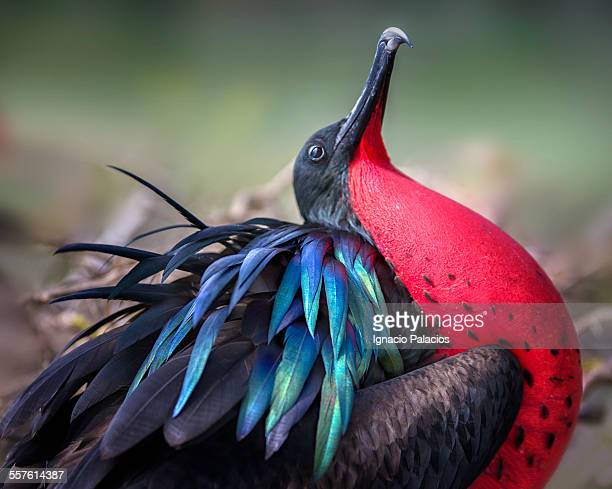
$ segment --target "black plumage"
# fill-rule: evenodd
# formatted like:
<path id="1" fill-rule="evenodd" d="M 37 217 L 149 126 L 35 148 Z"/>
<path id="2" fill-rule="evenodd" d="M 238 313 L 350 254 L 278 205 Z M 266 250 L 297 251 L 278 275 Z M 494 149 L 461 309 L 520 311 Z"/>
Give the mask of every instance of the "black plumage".
<path id="1" fill-rule="evenodd" d="M 330 343 L 327 311 L 328 289 L 305 307 L 286 269 L 304 242 L 308 275 L 322 282 L 321 268 L 335 251 L 338 261 L 326 272 L 336 274 L 345 269 L 341 263 L 353 264 L 376 281 L 386 302 L 411 302 L 410 296 L 378 254 L 363 238 L 314 225 L 296 225 L 274 220 L 254 220 L 242 224 L 208 227 L 190 218 L 201 228 L 185 238 L 164 255 L 131 248 L 83 243 L 64 247 L 59 251 L 94 251 L 136 259 L 137 264 L 116 287 L 104 287 L 75 293 L 58 300 L 102 298 L 137 302 L 92 325 L 73 340 L 76 345 L 57 358 L 12 405 L 0 424 L 3 435 L 24 436 L 7 458 L 7 465 L 62 465 L 70 469 L 68 488 L 121 487 L 299 487 L 313 485 L 313 456 L 321 391 L 329 381 L 319 347 L 296 401 L 267 433 L 256 417 L 237 442 L 236 423 L 255 363 L 270 347 L 283 354 L 282 339 L 288 329 L 305 322 L 305 311 L 315 306 L 316 334 Z M 403 375 L 388 381 L 393 375 L 376 355 L 369 360 L 357 387 L 352 416 L 333 460 L 317 487 L 428 487 L 429 473 L 445 471 L 449 487 L 465 487 L 488 461 L 508 431 L 521 397 L 516 364 L 507 351 L 477 350 L 426 367 L 429 350 L 402 350 Z M 165 270 L 165 279 L 178 267 L 188 276 L 156 285 L 138 282 Z M 194 356 L 207 355 L 201 378 L 189 374 Z M 202 325 L 217 321 L 208 352 L 197 337 L 213 334 Z M 263 392 L 252 401 L 259 414 L 268 409 Z M 276 329 L 269 329 L 283 290 L 283 304 Z M 223 245 L 221 252 L 206 251 L 213 242 Z M 335 307 L 345 307 L 341 295 L 334 298 Z M 366 354 L 365 345 L 357 342 L 360 359 Z M 182 395 L 187 399 L 179 412 L 176 403 Z M 351 308 L 350 321 L 358 321 L 358 311 Z M 360 299 L 377 301 L 371 292 Z M 355 325 L 352 336 L 365 334 Z M 358 273 L 349 270 L 352 280 L 358 280 Z M 193 389 L 183 393 L 191 381 Z"/>

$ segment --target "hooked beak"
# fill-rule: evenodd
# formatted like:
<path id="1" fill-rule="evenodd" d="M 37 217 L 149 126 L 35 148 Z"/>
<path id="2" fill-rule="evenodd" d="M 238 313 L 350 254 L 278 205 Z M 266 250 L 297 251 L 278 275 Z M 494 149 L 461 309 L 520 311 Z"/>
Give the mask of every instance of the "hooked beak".
<path id="1" fill-rule="evenodd" d="M 394 27 L 389 27 L 381 35 L 378 42 L 374 60 L 364 87 L 355 105 L 343 123 L 337 135 L 334 147 L 335 150 L 343 142 L 354 148 L 371 120 L 375 111 L 382 122 L 395 55 L 400 45 L 405 44 L 412 48 L 412 42 L 402 30 Z M 380 105 L 380 110 L 373 110 Z"/>

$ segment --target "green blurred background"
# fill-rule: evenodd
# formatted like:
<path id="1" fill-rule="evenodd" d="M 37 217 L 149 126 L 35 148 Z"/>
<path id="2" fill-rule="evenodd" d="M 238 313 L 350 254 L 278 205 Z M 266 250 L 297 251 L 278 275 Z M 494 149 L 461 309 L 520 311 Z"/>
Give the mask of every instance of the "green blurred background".
<path id="1" fill-rule="evenodd" d="M 95 239 L 135 186 L 103 166 L 110 163 L 129 168 L 161 185 L 205 218 L 210 210 L 224 207 L 236 191 L 266 182 L 291 159 L 311 132 L 345 115 L 352 106 L 366 76 L 377 36 L 388 25 L 404 28 L 415 41 L 415 49 L 399 52 L 383 131 L 392 159 L 433 185 L 501 222 L 540 259 L 590 233 L 585 227 L 612 206 L 612 3 L 556 1 L 323 2 L 266 4 L 242 1 L 112 2 L 59 1 L 54 2 L 4 1 L 0 2 L 0 273 L 14 296 L 44 287 L 61 276 L 51 248 L 73 239 Z M 602 478 L 596 468 L 577 478 L 573 466 L 586 464 L 579 456 L 567 463 L 552 487 L 612 487 L 612 473 Z M 583 301 L 610 300 L 610 281 L 596 279 L 582 295 L 566 295 Z M 593 464 L 593 443 L 583 451 Z M 503 217 L 496 198 L 505 195 Z M 601 225 L 610 227 L 612 213 Z M 604 246 L 604 258 L 610 258 L 610 249 Z"/>
<path id="2" fill-rule="evenodd" d="M 438 149 L 460 141 L 487 140 L 513 151 L 527 179 L 552 189 L 546 199 L 570 221 L 602 202 L 609 195 L 612 116 L 612 5 L 606 2 L 595 3 L 562 1 L 389 2 L 314 2 L 289 5 L 248 2 L 78 2 L 2 2 L 0 13 L 0 120 L 5 146 L 13 139 L 32 148 L 33 161 L 2 165 L 1 206 L 44 233 L 71 233 L 81 222 L 101 215 L 128 184 L 101 167 L 108 163 L 120 164 L 157 180 L 202 208 L 207 201 L 222 202 L 230 192 L 267 180 L 294 155 L 310 132 L 343 116 L 351 108 L 366 74 L 377 35 L 389 24 L 405 28 L 415 40 L 415 50 L 401 53 L 395 74 L 384 133 L 394 162 L 417 164 Z M 433 171 L 448 172 L 444 161 L 437 159 Z"/>

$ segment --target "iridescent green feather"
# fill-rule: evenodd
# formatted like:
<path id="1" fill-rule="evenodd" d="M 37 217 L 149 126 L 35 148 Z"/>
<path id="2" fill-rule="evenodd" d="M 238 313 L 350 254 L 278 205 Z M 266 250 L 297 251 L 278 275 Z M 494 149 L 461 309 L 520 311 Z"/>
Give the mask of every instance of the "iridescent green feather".
<path id="1" fill-rule="evenodd" d="M 340 350 L 344 343 L 347 316 L 348 312 L 348 287 L 346 271 L 344 266 L 338 261 L 332 258 L 326 258 L 323 272 L 323 276 L 325 289 L 325 296 L 328 310 L 329 326 L 329 330 L 331 337 L 334 354 L 336 358 L 340 355 Z"/>
<path id="2" fill-rule="evenodd" d="M 281 361 L 276 372 L 270 410 L 266 420 L 266 435 L 270 432 L 282 417 L 295 403 L 319 353 L 320 345 L 318 335 L 313 338 L 304 323 L 295 323 L 287 328 L 285 335 L 285 342 Z"/>
<path id="3" fill-rule="evenodd" d="M 135 390 L 146 375 L 150 368 L 157 358 L 158 353 L 165 343 L 189 314 L 193 312 L 192 308 L 194 304 L 188 303 L 170 319 L 162 329 L 162 330 L 154 345 L 134 378 L 128 391 L 128 395 Z"/>
<path id="4" fill-rule="evenodd" d="M 320 296 L 322 285 L 322 274 L 324 258 L 330 246 L 330 240 L 326 237 L 315 237 L 305 240 L 301 249 L 301 282 L 302 294 L 305 316 L 308 329 L 313 337 L 314 337 L 319 309 Z"/>
<path id="5" fill-rule="evenodd" d="M 342 410 L 336 382 L 333 354 L 331 344 L 328 339 L 323 347 L 322 352 L 326 373 L 321 389 L 321 397 L 315 444 L 314 469 L 314 477 L 315 481 L 321 478 L 329 467 L 332 461 L 338 446 L 343 431 L 342 414 Z"/>

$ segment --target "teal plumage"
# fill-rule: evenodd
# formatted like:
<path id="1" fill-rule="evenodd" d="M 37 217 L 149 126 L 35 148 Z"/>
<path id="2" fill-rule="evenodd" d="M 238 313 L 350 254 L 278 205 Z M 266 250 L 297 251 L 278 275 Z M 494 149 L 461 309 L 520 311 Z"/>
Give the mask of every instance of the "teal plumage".
<path id="1" fill-rule="evenodd" d="M 352 265 L 363 241 L 359 237 L 345 233 L 333 233 L 334 253 L 335 256 L 347 269 L 352 268 Z"/>
<path id="2" fill-rule="evenodd" d="M 359 387 L 360 379 L 357 369 L 357 365 L 359 364 L 361 355 L 357 343 L 356 333 L 352 325 L 347 321 L 345 328 L 346 332 L 344 346 L 347 356 L 353 360 L 346 363 L 354 385 Z"/>
<path id="3" fill-rule="evenodd" d="M 273 220 L 252 220 L 245 223 L 213 227 L 201 226 L 163 255 L 133 248 L 92 244 L 78 244 L 65 247 L 62 251 L 96 251 L 133 259 L 138 262 L 116 286 L 80 292 L 64 298 L 87 298 L 134 299 L 144 303 L 144 310 L 118 338 L 117 353 L 151 335 L 158 337 L 132 380 L 128 395 L 132 395 L 147 377 L 178 368 L 182 371 L 175 375 L 181 384 L 180 389 L 169 391 L 170 415 L 164 434 L 171 446 L 201 433 L 203 415 L 207 423 L 223 417 L 239 401 L 235 432 L 238 439 L 247 438 L 262 419 L 266 438 L 266 458 L 280 450 L 293 426 L 313 407 L 319 405 L 314 460 L 315 477 L 324 474 L 349 423 L 356 389 L 364 385 L 372 368 L 379 375 L 392 377 L 405 371 L 402 357 L 394 345 L 378 346 L 372 342 L 372 317 L 386 311 L 386 301 L 379 275 L 388 289 L 392 274 L 375 248 L 358 235 L 311 225 L 295 225 Z M 213 385 L 211 377 L 224 374 L 223 362 L 233 366 L 227 375 L 236 377 L 236 386 Z M 241 343 L 226 349 L 218 345 L 219 339 L 237 335 L 238 340 L 249 338 L 251 349 Z M 248 355 L 249 361 L 215 356 L 216 348 Z M 178 269 L 188 273 L 187 279 L 165 284 L 171 273 Z M 142 284 L 138 281 L 161 272 L 162 284 Z M 209 252 L 205 249 L 212 244 L 221 245 L 223 252 Z M 205 406 L 212 412 L 199 413 L 196 406 Z M 182 362 L 168 365 L 180 355 Z M 239 327 L 237 331 L 229 331 L 232 324 Z M 394 298 L 401 297 L 401 292 L 394 291 Z M 217 395 L 219 400 L 206 404 Z"/>
<path id="4" fill-rule="evenodd" d="M 270 322 L 268 339 L 271 340 L 278 330 L 283 319 L 289 310 L 296 294 L 300 286 L 301 276 L 300 277 L 301 266 L 299 253 L 296 253 L 289 262 L 286 268 L 276 294 Z"/>
<path id="5" fill-rule="evenodd" d="M 328 339 L 323 346 L 322 353 L 326 373 L 323 382 L 321 390 L 321 398 L 317 428 L 314 461 L 314 477 L 317 481 L 325 472 L 332 460 L 338 445 L 343 430 L 341 398 L 338 391 L 335 361 L 331 343 Z"/>
<path id="6" fill-rule="evenodd" d="M 322 284 L 322 276 L 323 260 L 330 246 L 330 241 L 328 237 L 320 237 L 316 236 L 308 238 L 302 246 L 301 273 L 301 279 L 302 295 L 307 326 L 313 337 L 319 310 L 319 301 Z"/>
<path id="7" fill-rule="evenodd" d="M 276 255 L 284 251 L 282 248 L 256 248 L 249 251 L 245 257 L 240 268 L 238 277 L 231 294 L 228 309 L 232 310 L 250 288 L 263 270 Z"/>
<path id="8" fill-rule="evenodd" d="M 302 418 L 307 412 L 313 404 L 320 391 L 324 375 L 324 368 L 320 357 L 315 364 L 304 386 L 296 403 L 281 418 L 273 429 L 266 433 L 266 459 L 269 458 L 281 448 L 289 435 L 290 431 Z"/>
<path id="9" fill-rule="evenodd" d="M 281 418 L 296 402 L 313 366 L 321 347 L 319 337 L 316 333 L 313 337 L 304 323 L 295 323 L 288 327 L 285 333 L 285 340 L 282 358 L 276 374 L 272 396 L 270 411 L 266 421 L 266 433 L 270 432 Z"/>
<path id="10" fill-rule="evenodd" d="M 326 258 L 323 271 L 323 275 L 325 290 L 325 295 L 328 308 L 329 327 L 334 354 L 336 358 L 340 355 L 340 351 L 344 342 L 347 316 L 348 312 L 348 288 L 346 271 L 343 265 L 339 262 L 330 258 Z"/>
<path id="11" fill-rule="evenodd" d="M 374 310 L 363 289 L 356 281 L 353 275 L 351 274 L 348 282 L 349 288 L 349 322 L 354 328 L 355 334 L 359 348 L 360 356 L 360 361 L 358 367 L 358 377 L 362 378 L 369 368 L 372 355 L 376 352 L 371 341 L 371 332 L 372 318 Z"/>
<path id="12" fill-rule="evenodd" d="M 157 355 L 164 343 L 180 325 L 190 310 L 192 304 L 187 304 L 169 320 L 163 328 L 154 345 L 150 352 L 137 373 L 129 389 L 128 394 L 135 390 L 147 373 L 150 367 L 154 362 Z"/>
<path id="13" fill-rule="evenodd" d="M 301 296 L 298 296 L 293 299 L 289 308 L 280 322 L 280 323 L 275 329 L 271 326 L 269 327 L 268 336 L 268 341 L 271 342 L 273 337 L 285 329 L 291 324 L 300 318 L 304 317 L 304 310 Z"/>
<path id="14" fill-rule="evenodd" d="M 250 433 L 269 407 L 275 382 L 275 375 L 282 358 L 282 350 L 276 345 L 264 345 L 259 348 L 252 373 L 249 379 L 249 383 L 247 393 L 242 402 L 237 424 L 236 436 L 238 440 L 242 440 Z"/>
<path id="15" fill-rule="evenodd" d="M 355 260 L 356 268 L 358 267 L 366 273 L 358 273 L 359 276 L 364 278 L 368 283 L 368 289 L 367 289 L 372 301 L 376 304 L 381 312 L 387 314 L 387 307 L 384 295 L 375 269 L 376 263 L 376 259 L 378 252 L 371 246 L 364 243 L 360 249 L 358 254 Z"/>
<path id="16" fill-rule="evenodd" d="M 235 278 L 239 271 L 238 266 L 231 266 L 212 275 L 206 281 L 202 283 L 200 290 L 194 301 L 194 322 L 198 323 L 208 310 L 221 291 L 227 287 L 231 281 Z"/>
<path id="17" fill-rule="evenodd" d="M 166 339 L 158 351 L 149 371 L 151 373 L 165 363 L 176 350 L 188 334 L 193 329 L 194 323 L 194 314 L 195 304 L 192 303 L 182 321 L 174 333 Z"/>
<path id="18" fill-rule="evenodd" d="M 376 293 L 376 289 L 371 275 L 365 267 L 361 259 L 361 257 L 357 256 L 353 264 L 354 275 L 357 277 L 358 282 L 366 293 L 369 299 L 372 303 L 378 307 L 380 307 Z"/>
<path id="19" fill-rule="evenodd" d="M 228 308 L 224 306 L 210 314 L 201 327 L 196 339 L 179 396 L 173 411 L 173 417 L 178 416 L 184 407 L 201 377 L 214 342 L 229 313 Z"/>
<path id="20" fill-rule="evenodd" d="M 342 433 L 345 433 L 349 423 L 351 414 L 354 396 L 354 378 L 353 374 L 355 361 L 355 352 L 351 345 L 351 338 L 346 336 L 340 355 L 334 358 L 334 373 L 341 414 L 342 424 Z"/>

